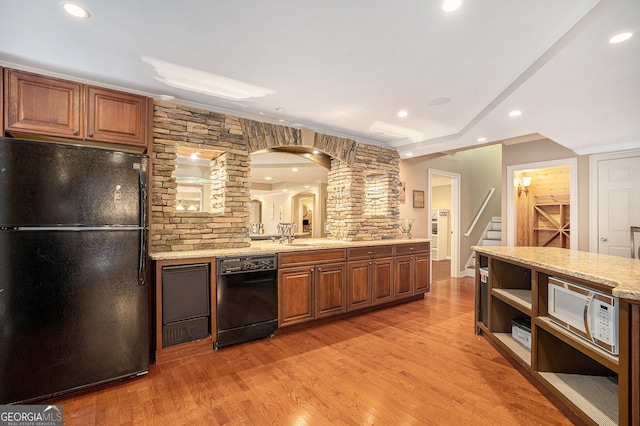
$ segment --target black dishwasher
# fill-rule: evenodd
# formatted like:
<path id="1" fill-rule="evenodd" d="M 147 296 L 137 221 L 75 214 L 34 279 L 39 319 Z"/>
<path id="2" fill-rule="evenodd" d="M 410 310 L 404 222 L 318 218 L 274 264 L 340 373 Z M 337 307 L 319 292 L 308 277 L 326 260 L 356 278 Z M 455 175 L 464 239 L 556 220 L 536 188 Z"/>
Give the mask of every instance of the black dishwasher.
<path id="1" fill-rule="evenodd" d="M 217 308 L 216 312 L 217 336 L 214 345 L 214 349 L 264 337 L 272 336 L 278 325 L 278 296 L 277 273 L 277 256 L 273 254 L 258 255 L 230 256 L 217 258 Z"/>

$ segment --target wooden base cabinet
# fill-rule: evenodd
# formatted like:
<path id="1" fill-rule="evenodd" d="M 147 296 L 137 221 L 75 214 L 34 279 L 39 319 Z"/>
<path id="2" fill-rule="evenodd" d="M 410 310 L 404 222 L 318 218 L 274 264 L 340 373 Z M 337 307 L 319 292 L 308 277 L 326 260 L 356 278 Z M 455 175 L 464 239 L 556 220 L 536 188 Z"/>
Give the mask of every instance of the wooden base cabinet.
<path id="1" fill-rule="evenodd" d="M 327 264 L 314 268 L 314 285 L 316 292 L 316 313 L 315 318 L 321 318 L 346 312 L 346 266 L 343 262 L 339 264 Z"/>
<path id="2" fill-rule="evenodd" d="M 278 253 L 279 299 L 279 327 L 283 327 L 376 306 L 419 295 L 429 290 L 430 252 L 430 243 L 422 243 L 352 247 L 345 249 L 331 249 Z"/>
<path id="3" fill-rule="evenodd" d="M 4 77 L 5 87 L 5 131 L 11 133 L 40 135 L 70 139 L 136 145 L 146 147 L 150 133 L 148 113 L 152 106 L 150 98 L 133 94 L 12 69 L 6 69 Z"/>
<path id="4" fill-rule="evenodd" d="M 346 258 L 344 249 L 303 252 L 280 253 L 278 257 L 279 270 L 278 275 L 279 320 L 278 324 L 280 327 L 304 322 L 346 312 Z"/>
<path id="5" fill-rule="evenodd" d="M 405 244 L 396 246 L 396 257 L 394 263 L 395 276 L 394 277 L 395 284 L 394 289 L 394 299 L 398 299 L 426 292 L 430 290 L 430 280 L 429 276 L 430 270 L 430 256 L 429 243 L 420 243 L 416 244 Z"/>
<path id="6" fill-rule="evenodd" d="M 393 246 L 379 246 L 377 247 L 365 247 L 351 248 L 347 250 L 348 264 L 347 287 L 347 312 L 383 303 L 393 301 Z"/>
<path id="7" fill-rule="evenodd" d="M 488 268 L 486 283 L 477 269 L 476 276 L 476 332 L 486 336 L 499 348 L 524 369 L 582 421 L 588 424 L 638 424 L 640 420 L 633 411 L 632 395 L 634 387 L 630 361 L 634 356 L 630 346 L 630 304 L 623 299 L 619 299 L 619 355 L 612 355 L 554 323 L 548 316 L 548 284 L 550 276 L 555 276 L 603 291 L 602 286 L 570 275 L 555 273 L 542 267 L 534 268 L 511 259 L 506 259 L 478 253 L 476 257 L 477 268 Z M 523 335 L 521 330 L 514 328 L 513 320 L 520 321 L 524 319 L 530 320 L 530 336 Z"/>
<path id="8" fill-rule="evenodd" d="M 279 313 L 279 326 L 288 325 L 311 320 L 315 318 L 314 313 L 314 305 L 313 276 L 314 268 L 304 267 L 297 268 L 289 268 L 279 271 L 278 283 Z"/>

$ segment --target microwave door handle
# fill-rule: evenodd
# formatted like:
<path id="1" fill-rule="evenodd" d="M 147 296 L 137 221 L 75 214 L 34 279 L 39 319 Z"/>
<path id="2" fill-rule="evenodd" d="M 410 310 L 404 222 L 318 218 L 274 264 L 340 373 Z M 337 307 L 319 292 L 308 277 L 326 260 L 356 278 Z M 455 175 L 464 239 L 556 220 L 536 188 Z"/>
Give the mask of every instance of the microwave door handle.
<path id="1" fill-rule="evenodd" d="M 591 304 L 592 304 L 594 299 L 592 293 L 589 293 L 587 297 L 586 302 L 584 308 L 583 318 L 584 322 L 584 326 L 587 338 L 592 341 L 594 341 L 594 336 L 592 336 L 589 325 L 590 321 Z"/>

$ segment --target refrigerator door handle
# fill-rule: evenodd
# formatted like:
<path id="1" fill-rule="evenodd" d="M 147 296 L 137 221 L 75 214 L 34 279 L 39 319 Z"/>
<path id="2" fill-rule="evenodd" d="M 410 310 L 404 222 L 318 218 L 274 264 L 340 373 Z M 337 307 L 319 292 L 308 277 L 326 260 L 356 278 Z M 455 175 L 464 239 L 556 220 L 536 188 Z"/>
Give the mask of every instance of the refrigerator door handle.
<path id="1" fill-rule="evenodd" d="M 139 170 L 139 195 L 140 199 L 139 204 L 140 228 L 139 254 L 139 258 L 138 262 L 139 266 L 138 273 L 138 281 L 139 285 L 143 286 L 146 284 L 147 272 L 147 239 L 146 216 L 147 195 L 148 191 L 147 186 L 147 173 L 143 170 Z"/>
<path id="2" fill-rule="evenodd" d="M 142 286 L 146 285 L 147 269 L 146 243 L 147 237 L 147 230 L 143 228 L 140 231 L 139 263 L 138 278 L 138 283 Z"/>

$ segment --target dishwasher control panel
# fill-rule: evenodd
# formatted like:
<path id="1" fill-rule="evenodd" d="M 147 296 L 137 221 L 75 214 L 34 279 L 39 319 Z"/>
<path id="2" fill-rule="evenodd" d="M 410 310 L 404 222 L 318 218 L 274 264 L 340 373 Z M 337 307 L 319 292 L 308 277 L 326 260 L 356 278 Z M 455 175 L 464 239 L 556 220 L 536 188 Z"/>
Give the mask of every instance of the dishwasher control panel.
<path id="1" fill-rule="evenodd" d="M 217 273 L 220 275 L 256 271 L 275 270 L 277 267 L 277 255 L 273 254 L 268 255 L 249 255 L 237 256 L 219 257 L 217 260 Z"/>

